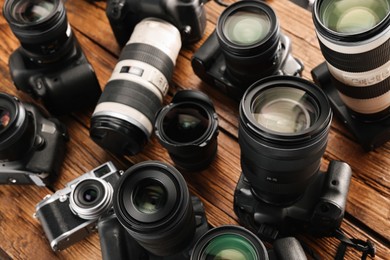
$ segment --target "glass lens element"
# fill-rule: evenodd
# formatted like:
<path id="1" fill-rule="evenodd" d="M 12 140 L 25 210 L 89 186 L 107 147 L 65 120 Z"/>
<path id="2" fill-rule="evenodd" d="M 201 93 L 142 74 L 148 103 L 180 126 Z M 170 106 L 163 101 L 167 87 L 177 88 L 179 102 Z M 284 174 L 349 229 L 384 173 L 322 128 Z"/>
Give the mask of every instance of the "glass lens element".
<path id="1" fill-rule="evenodd" d="M 233 43 L 244 46 L 251 45 L 259 42 L 263 40 L 268 34 L 270 30 L 271 26 L 271 22 L 269 18 L 266 14 L 262 12 L 244 11 L 238 11 L 233 13 L 227 18 L 223 28 L 223 32 L 227 39 Z"/>
<path id="2" fill-rule="evenodd" d="M 326 0 L 321 4 L 319 12 L 322 23 L 328 28 L 336 32 L 351 34 L 352 33 L 360 33 L 368 30 L 374 27 L 378 24 L 389 14 L 390 8 L 390 0 Z"/>
<path id="3" fill-rule="evenodd" d="M 255 260 L 259 259 L 254 246 L 250 241 L 243 237 L 239 235 L 235 234 L 224 234 L 216 237 L 211 240 L 207 245 L 201 254 L 201 259 L 212 260 Z"/>
<path id="4" fill-rule="evenodd" d="M 98 191 L 96 189 L 90 188 L 91 189 L 87 189 L 83 194 L 83 197 L 84 201 L 89 202 L 93 202 L 98 196 Z"/>
<path id="5" fill-rule="evenodd" d="M 41 21 L 42 20 L 49 16 L 53 10 L 55 5 L 53 0 L 49 0 L 37 1 L 29 0 L 31 1 L 21 1 L 17 3 L 14 7 L 12 11 L 12 16 L 19 21 L 28 23 Z"/>
<path id="6" fill-rule="evenodd" d="M 154 213 L 158 211 L 166 205 L 167 199 L 167 192 L 164 187 L 161 183 L 155 180 L 150 179 L 146 179 L 139 184 L 136 189 L 133 196 L 133 200 L 136 207 L 139 211 L 143 213 L 150 214 Z"/>
<path id="7" fill-rule="evenodd" d="M 10 112 L 6 110 L 0 108 L 0 131 L 1 131 L 7 128 L 7 125 L 8 127 L 10 120 L 11 122 Z"/>
<path id="8" fill-rule="evenodd" d="M 307 129 L 316 122 L 318 116 L 318 112 L 316 108 L 314 99 L 304 91 L 299 89 L 287 87 L 276 87 L 264 91 L 257 94 L 252 104 L 252 114 L 258 124 L 270 130 L 281 133 L 298 133 Z"/>

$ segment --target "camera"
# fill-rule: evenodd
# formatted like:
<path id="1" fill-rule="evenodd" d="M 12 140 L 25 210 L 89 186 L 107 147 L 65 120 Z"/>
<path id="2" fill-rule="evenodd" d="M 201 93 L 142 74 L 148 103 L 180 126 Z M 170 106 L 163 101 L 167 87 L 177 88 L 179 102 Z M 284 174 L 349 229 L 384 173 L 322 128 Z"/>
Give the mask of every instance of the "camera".
<path id="1" fill-rule="evenodd" d="M 390 140 L 390 70 L 389 65 L 390 35 L 390 3 L 385 0 L 356 2 L 344 0 L 339 4 L 334 1 L 318 0 L 314 3 L 313 12 L 313 19 L 321 50 L 326 62 L 311 70 L 314 81 L 322 87 L 328 96 L 335 112 L 351 130 L 366 151 L 372 150 Z"/>
<path id="2" fill-rule="evenodd" d="M 166 21 L 174 25 L 179 30 L 182 37 L 182 41 L 186 44 L 195 42 L 201 39 L 205 30 L 206 22 L 206 12 L 204 8 L 204 4 L 208 0 L 172 0 L 174 1 L 163 0 L 151 2 L 138 0 L 108 0 L 107 3 L 106 13 L 116 39 L 120 46 L 124 46 L 132 34 L 135 27 L 141 20 L 150 17 L 158 18 Z"/>
<path id="3" fill-rule="evenodd" d="M 196 171 L 205 169 L 214 159 L 217 152 L 218 117 L 210 98 L 202 92 L 193 90 L 183 90 L 175 94 L 170 104 L 161 109 L 156 116 L 155 133 L 161 143 L 168 151 L 171 158 L 177 167 L 183 169 L 191 171 Z"/>
<path id="4" fill-rule="evenodd" d="M 226 225 L 211 229 L 198 240 L 191 255 L 191 260 L 214 259 L 234 259 L 257 260 L 266 260 L 270 259 L 275 260 L 305 260 L 307 258 L 300 243 L 294 237 L 288 237 L 276 240 L 273 244 L 273 248 L 267 251 L 261 240 L 254 234 L 248 230 L 242 227 Z"/>
<path id="5" fill-rule="evenodd" d="M 45 112 L 41 111 L 35 106 L 31 104 L 21 102 L 18 98 L 4 93 L 0 93 L 0 184 L 35 184 L 39 186 L 45 186 L 52 183 L 58 175 L 65 153 L 65 143 L 68 139 L 68 135 L 65 126 L 56 119 L 48 117 Z"/>
<path id="6" fill-rule="evenodd" d="M 36 98 L 42 100 L 47 109 L 54 114 L 64 114 L 96 103 L 101 93 L 100 87 L 93 68 L 88 62 L 68 23 L 65 8 L 61 0 L 7 0 L 4 5 L 3 13 L 13 32 L 22 45 L 10 55 L 9 62 L 10 73 L 16 87 Z"/>
<path id="7" fill-rule="evenodd" d="M 181 41 L 179 32 L 176 27 L 163 20 L 155 18 L 147 18 L 138 23 L 126 46 L 122 50 L 117 64 L 99 100 L 91 119 L 90 136 L 97 144 L 116 154 L 123 155 L 134 155 L 141 151 L 149 139 L 153 130 L 155 115 L 161 107 L 164 97 L 168 91 L 169 83 L 172 77 L 175 63 L 181 47 Z"/>
<path id="8" fill-rule="evenodd" d="M 203 206 L 199 198 L 190 195 L 184 177 L 173 166 L 157 161 L 145 161 L 129 168 L 121 178 L 115 188 L 114 197 L 114 212 L 117 219 L 126 232 L 122 232 L 108 224 L 117 225 L 114 218 L 98 225 L 102 244 L 103 255 L 108 257 L 104 259 L 165 259 L 178 260 L 189 259 L 191 250 L 195 243 L 208 229 L 208 225 Z M 125 237 L 118 240 L 118 233 Z M 128 246 L 135 243 L 134 249 Z M 125 242 L 130 239 L 134 242 L 129 243 Z M 135 257 L 136 253 L 143 256 Z"/>
<path id="9" fill-rule="evenodd" d="M 48 195 L 36 205 L 36 211 L 34 216 L 39 220 L 49 241 L 53 251 L 62 250 L 81 240 L 91 233 L 95 231 L 98 219 L 104 213 L 112 209 L 113 191 L 113 187 L 120 177 L 122 172 L 117 170 L 112 162 L 108 162 L 84 174 L 68 183 L 64 189 L 56 191 L 52 196 Z"/>
<path id="10" fill-rule="evenodd" d="M 318 87 L 306 80 L 297 77 L 287 76 L 273 76 L 261 80 L 255 83 L 246 91 L 240 104 L 239 144 L 241 151 L 241 163 L 242 173 L 237 185 L 234 196 L 234 211 L 243 225 L 248 227 L 263 239 L 272 240 L 278 237 L 306 231 L 318 236 L 330 236 L 340 225 L 344 216 L 345 208 L 352 172 L 348 164 L 338 161 L 331 161 L 326 173 L 320 170 L 321 158 L 325 151 L 332 117 L 330 105 L 324 92 Z"/>
<path id="11" fill-rule="evenodd" d="M 259 1 L 244 0 L 232 4 L 223 11 L 217 22 L 216 29 L 204 43 L 195 53 L 191 62 L 194 71 L 197 76 L 207 83 L 219 89 L 226 94 L 236 100 L 239 101 L 247 88 L 256 81 L 262 78 L 273 75 L 287 75 L 300 76 L 303 69 L 302 63 L 290 55 L 291 47 L 291 42 L 289 38 L 281 33 L 278 21 L 275 13 L 272 8 L 263 2 Z"/>

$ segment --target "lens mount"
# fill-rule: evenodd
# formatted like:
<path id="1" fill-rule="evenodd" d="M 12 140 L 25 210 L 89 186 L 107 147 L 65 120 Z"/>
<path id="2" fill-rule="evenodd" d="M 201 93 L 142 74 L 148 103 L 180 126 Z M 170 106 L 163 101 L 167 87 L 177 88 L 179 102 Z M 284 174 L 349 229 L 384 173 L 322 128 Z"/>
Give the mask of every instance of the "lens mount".
<path id="1" fill-rule="evenodd" d="M 221 226 L 210 230 L 199 239 L 195 246 L 191 255 L 191 260 L 221 259 L 236 259 L 257 260 L 259 259 L 264 260 L 268 260 L 268 254 L 264 245 L 260 239 L 251 232 L 243 227 L 226 225 L 228 226 Z"/>
<path id="2" fill-rule="evenodd" d="M 79 181 L 72 190 L 70 197 L 70 201 L 69 206 L 73 213 L 81 218 L 89 220 L 96 219 L 112 207 L 113 189 L 110 183 L 98 178 L 90 178 Z"/>

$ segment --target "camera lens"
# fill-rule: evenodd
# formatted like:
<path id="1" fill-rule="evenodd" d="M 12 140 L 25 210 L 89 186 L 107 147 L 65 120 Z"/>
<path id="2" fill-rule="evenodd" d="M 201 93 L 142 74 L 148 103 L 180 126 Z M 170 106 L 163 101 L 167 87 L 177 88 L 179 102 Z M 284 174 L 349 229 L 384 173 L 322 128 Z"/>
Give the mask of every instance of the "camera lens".
<path id="1" fill-rule="evenodd" d="M 199 91 L 185 90 L 177 93 L 173 98 L 172 103 L 162 109 L 157 116 L 156 120 L 155 129 L 156 135 L 159 139 L 160 143 L 167 149 L 172 159 L 178 167 L 188 170 L 200 170 L 206 168 L 212 161 L 215 157 L 217 149 L 218 119 L 212 102 L 206 95 Z"/>
<path id="2" fill-rule="evenodd" d="M 390 75 L 389 71 L 390 43 L 390 0 L 382 0 L 353 1 L 348 0 L 319 0 L 315 2 L 313 18 L 322 53 L 327 61 L 328 68 L 331 74 L 332 83 L 337 89 L 342 100 L 352 111 L 357 116 L 365 120 L 374 121 L 389 116 L 390 112 Z"/>
<path id="3" fill-rule="evenodd" d="M 181 46 L 180 34 L 176 27 L 162 20 L 154 18 L 147 18 L 140 22 L 135 28 L 129 41 L 123 50 L 111 77 L 105 88 L 92 117 L 90 133 L 93 140 L 101 146 L 117 154 L 128 154 L 133 155 L 141 151 L 152 133 L 156 113 L 161 107 L 162 101 L 168 90 L 168 83 L 172 78 L 174 66 Z"/>
<path id="4" fill-rule="evenodd" d="M 119 221 L 127 230 L 132 237 L 142 246 L 151 253 L 158 256 L 165 256 L 172 255 L 179 252 L 189 245 L 195 233 L 196 225 L 191 200 L 185 180 L 179 172 L 173 167 L 163 163 L 155 161 L 149 161 L 137 164 L 127 170 L 119 181 L 116 187 L 114 197 L 114 210 Z"/>
<path id="5" fill-rule="evenodd" d="M 80 181 L 76 185 L 72 191 L 70 195 L 70 207 L 73 213 L 84 219 L 96 219 L 112 207 L 113 188 L 109 183 L 101 179 L 97 178 L 89 178 Z"/>
<path id="6" fill-rule="evenodd" d="M 20 42 L 23 48 L 23 52 L 29 57 L 29 59 L 38 63 L 48 63 L 59 60 L 69 53 L 73 49 L 74 45 L 72 34 L 68 24 L 65 9 L 61 0 L 30 0 L 26 1 L 10 0 L 5 2 L 3 13 L 13 32 Z"/>
<path id="7" fill-rule="evenodd" d="M 241 227 L 235 226 L 222 226 L 210 230 L 200 238 L 195 246 L 190 260 L 258 260 L 268 260 L 268 255 L 266 249 L 261 241 L 251 232 Z"/>
<path id="8" fill-rule="evenodd" d="M 240 105 L 239 143 L 241 150 L 241 165 L 244 176 L 248 179 L 255 195 L 265 202 L 276 204 L 288 204 L 293 202 L 303 194 L 308 184 L 317 177 L 319 170 L 321 157 L 325 151 L 332 115 L 329 103 L 323 91 L 308 81 L 296 77 L 286 76 L 275 76 L 266 78 L 255 83 L 246 91 Z"/>
<path id="9" fill-rule="evenodd" d="M 2 160 L 11 161 L 22 158 L 30 149 L 33 144 L 35 131 L 32 119 L 27 113 L 23 104 L 17 99 L 5 93 L 0 93 L 0 159 Z"/>
<path id="10" fill-rule="evenodd" d="M 218 20 L 216 28 L 217 37 L 226 63 L 226 70 L 233 78 L 237 79 L 239 85 L 248 85 L 261 78 L 274 74 L 280 65 L 278 60 L 280 57 L 280 32 L 277 18 L 273 10 L 266 4 L 260 1 L 252 1 L 240 1 L 232 4 L 223 11 Z"/>

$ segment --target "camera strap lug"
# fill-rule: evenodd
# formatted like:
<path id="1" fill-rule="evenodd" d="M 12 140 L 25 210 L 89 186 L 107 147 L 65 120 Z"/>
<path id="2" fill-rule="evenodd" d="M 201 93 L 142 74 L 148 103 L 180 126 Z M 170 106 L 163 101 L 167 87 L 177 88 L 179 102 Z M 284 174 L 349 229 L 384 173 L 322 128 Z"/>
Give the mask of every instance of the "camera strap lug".
<path id="1" fill-rule="evenodd" d="M 341 243 L 338 247 L 337 252 L 335 258 L 335 260 L 340 260 L 344 259 L 345 254 L 347 247 L 351 247 L 363 253 L 361 259 L 363 260 L 367 259 L 367 256 L 370 255 L 371 257 L 375 257 L 376 251 L 375 245 L 371 240 L 367 239 L 367 241 L 365 241 L 358 239 L 349 238 L 339 229 L 337 229 L 334 234 L 334 237 L 338 239 Z"/>

